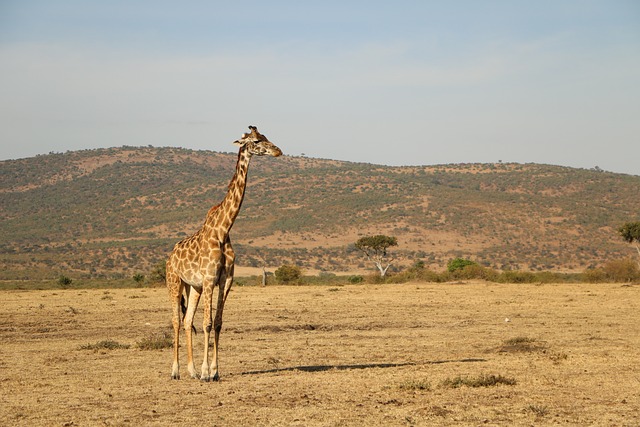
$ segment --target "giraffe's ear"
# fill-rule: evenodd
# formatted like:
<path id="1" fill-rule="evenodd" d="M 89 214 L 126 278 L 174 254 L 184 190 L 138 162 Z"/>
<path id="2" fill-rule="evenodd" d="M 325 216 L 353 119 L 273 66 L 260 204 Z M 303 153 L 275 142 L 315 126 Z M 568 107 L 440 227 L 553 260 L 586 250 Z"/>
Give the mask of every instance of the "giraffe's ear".
<path id="1" fill-rule="evenodd" d="M 233 144 L 237 145 L 238 146 L 242 146 L 246 144 L 246 138 L 250 135 L 246 133 L 244 133 L 239 140 L 234 141 Z"/>

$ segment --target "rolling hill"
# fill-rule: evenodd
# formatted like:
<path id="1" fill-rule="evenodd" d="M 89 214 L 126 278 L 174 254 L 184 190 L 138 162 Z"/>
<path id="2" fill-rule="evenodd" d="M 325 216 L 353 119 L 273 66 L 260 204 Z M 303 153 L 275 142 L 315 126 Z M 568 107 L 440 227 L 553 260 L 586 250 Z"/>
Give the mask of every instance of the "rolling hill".
<path id="1" fill-rule="evenodd" d="M 634 250 L 617 236 L 616 228 L 625 222 L 640 220 L 640 176 L 538 164 L 461 164 L 397 167 L 288 156 L 277 158 L 254 158 L 249 173 L 249 183 L 243 208 L 231 233 L 239 267 L 268 267 L 272 269 L 289 262 L 313 272 L 369 271 L 371 267 L 352 245 L 361 235 L 386 234 L 398 237 L 399 245 L 393 251 L 398 269 L 421 260 L 433 269 L 442 270 L 450 258 L 464 257 L 498 269 L 580 271 L 612 259 L 634 256 Z M 234 169 L 236 154 L 174 148 L 126 147 L 58 153 L 0 162 L 0 214 L 1 218 L 0 279 L 72 277 L 116 277 L 148 272 L 165 258 L 175 242 L 199 228 L 208 209 L 222 199 Z"/>

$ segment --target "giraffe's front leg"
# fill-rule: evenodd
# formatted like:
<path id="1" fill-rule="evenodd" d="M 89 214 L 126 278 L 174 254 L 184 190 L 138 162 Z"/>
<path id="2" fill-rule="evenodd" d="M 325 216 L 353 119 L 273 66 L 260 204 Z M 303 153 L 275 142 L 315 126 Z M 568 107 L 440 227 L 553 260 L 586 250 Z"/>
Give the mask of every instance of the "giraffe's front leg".
<path id="1" fill-rule="evenodd" d="M 203 319 L 204 341 L 203 361 L 201 369 L 201 380 L 206 381 L 212 380 L 212 378 L 209 366 L 209 347 L 210 335 L 212 327 L 212 308 L 213 290 L 220 280 L 221 268 L 221 254 L 219 254 L 212 270 L 212 276 L 205 280 L 204 293 L 204 312 Z"/>
<path id="2" fill-rule="evenodd" d="M 226 299 L 233 283 L 235 255 L 229 240 L 227 239 L 224 248 L 225 266 L 224 273 L 224 286 L 222 286 L 222 280 L 220 280 L 220 284 L 218 290 L 218 298 L 214 323 L 214 340 L 213 359 L 210 370 L 213 374 L 211 378 L 215 381 L 219 380 L 219 372 L 218 368 L 219 354 L 219 339 L 222 326 L 223 312 Z"/>
<path id="3" fill-rule="evenodd" d="M 207 285 L 204 290 L 204 302 L 203 300 L 204 308 L 203 320 L 204 342 L 203 361 L 201 369 L 201 374 L 200 379 L 203 381 L 210 381 L 209 368 L 209 346 L 210 334 L 212 326 L 212 301 L 213 285 Z"/>
<path id="4" fill-rule="evenodd" d="M 184 324 L 186 339 L 188 362 L 188 371 L 192 379 L 193 378 L 198 378 L 198 374 L 195 369 L 193 358 L 193 342 L 192 338 L 193 330 L 193 321 L 198 305 L 202 290 L 195 287 L 187 286 L 187 291 L 188 301 L 184 318 Z"/>
<path id="5" fill-rule="evenodd" d="M 210 371 L 212 374 L 212 381 L 219 381 L 218 360 L 219 344 L 219 340 L 222 324 L 222 314 L 224 306 L 224 291 L 225 287 L 220 284 L 218 288 L 218 299 L 216 309 L 216 313 L 214 321 L 214 332 L 213 355 L 213 359 L 211 364 Z"/>

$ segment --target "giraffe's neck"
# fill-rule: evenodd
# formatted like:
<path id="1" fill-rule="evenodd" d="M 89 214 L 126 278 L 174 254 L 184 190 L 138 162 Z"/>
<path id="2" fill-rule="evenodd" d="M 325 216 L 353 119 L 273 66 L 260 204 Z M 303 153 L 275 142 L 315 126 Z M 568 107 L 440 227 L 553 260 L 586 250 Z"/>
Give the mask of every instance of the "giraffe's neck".
<path id="1" fill-rule="evenodd" d="M 212 232 L 218 237 L 226 236 L 232 227 L 239 212 L 244 198 L 248 171 L 251 155 L 245 147 L 241 147 L 238 156 L 235 173 L 230 183 L 225 197 L 220 205 L 211 209 L 205 222 L 205 227 L 209 226 Z"/>

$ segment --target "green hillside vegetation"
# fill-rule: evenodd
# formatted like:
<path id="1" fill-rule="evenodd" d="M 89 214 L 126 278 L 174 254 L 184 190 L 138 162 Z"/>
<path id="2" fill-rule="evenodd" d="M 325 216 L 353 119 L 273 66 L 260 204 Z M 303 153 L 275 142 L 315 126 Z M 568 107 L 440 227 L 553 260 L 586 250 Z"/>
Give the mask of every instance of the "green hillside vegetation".
<path id="1" fill-rule="evenodd" d="M 231 234 L 240 266 L 268 267 L 272 271 L 285 264 L 311 270 L 335 273 L 373 270 L 353 244 L 361 236 L 383 234 L 398 237 L 398 246 L 393 249 L 396 273 L 421 261 L 428 269 L 445 270 L 450 259 L 463 258 L 496 270 L 579 271 L 605 265 L 608 261 L 635 256 L 635 252 L 615 231 L 624 223 L 640 220 L 640 176 L 535 164 L 471 164 L 394 167 L 287 156 L 280 158 L 257 158 L 252 161 L 246 199 Z M 74 278 L 125 277 L 148 273 L 165 258 L 175 242 L 199 228 L 209 208 L 221 201 L 233 172 L 237 154 L 175 148 L 127 147 L 59 153 L 0 162 L 0 212 L 1 218 L 0 279 L 54 279 L 63 274 Z"/>

